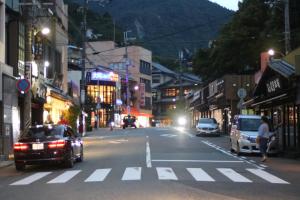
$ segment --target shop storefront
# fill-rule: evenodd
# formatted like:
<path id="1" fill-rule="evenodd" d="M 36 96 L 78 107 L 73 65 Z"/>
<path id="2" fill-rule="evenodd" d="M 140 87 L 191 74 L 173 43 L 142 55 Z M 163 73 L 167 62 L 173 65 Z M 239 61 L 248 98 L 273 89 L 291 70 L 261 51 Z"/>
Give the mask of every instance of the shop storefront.
<path id="1" fill-rule="evenodd" d="M 297 85 L 297 80 L 295 74 L 295 67 L 282 60 L 271 60 L 268 67 L 263 73 L 261 78 L 254 93 L 256 97 L 254 101 L 251 106 L 256 110 L 256 114 L 265 115 L 269 116 L 271 120 L 273 126 L 278 133 L 280 148 L 283 151 L 287 151 L 300 152 L 300 122 L 299 124 L 300 106 L 298 101 L 297 103 L 297 90 L 299 89 Z"/>
<path id="2" fill-rule="evenodd" d="M 112 72 L 102 71 L 91 71 L 87 72 L 87 76 L 86 81 L 87 79 L 86 94 L 86 109 L 88 113 L 88 122 L 92 128 L 102 127 L 106 127 L 110 121 L 114 121 L 119 118 L 119 113 L 117 112 L 116 97 L 117 90 L 116 85 L 119 79 L 118 75 Z"/>
<path id="3" fill-rule="evenodd" d="M 66 113 L 72 104 L 71 98 L 66 95 L 62 94 L 60 90 L 53 88 L 47 87 L 47 92 L 46 103 L 44 104 L 43 119 L 44 122 L 48 121 L 52 121 L 55 125 L 56 124 L 60 121 L 62 116 Z"/>

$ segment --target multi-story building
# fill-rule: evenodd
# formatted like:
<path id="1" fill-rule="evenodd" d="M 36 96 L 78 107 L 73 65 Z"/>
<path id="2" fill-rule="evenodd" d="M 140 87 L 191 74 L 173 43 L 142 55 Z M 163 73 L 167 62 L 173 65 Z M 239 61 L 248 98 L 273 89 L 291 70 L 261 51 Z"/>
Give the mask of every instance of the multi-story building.
<path id="1" fill-rule="evenodd" d="M 188 95 L 192 90 L 198 87 L 201 82 L 200 78 L 194 75 L 187 73 L 177 73 L 157 63 L 152 63 L 152 79 L 153 83 L 152 88 L 153 112 L 154 118 L 156 122 L 162 125 L 171 125 L 173 122 L 173 115 L 172 111 L 175 111 L 177 103 L 180 98 L 180 88 L 182 88 L 184 97 Z"/>
<path id="2" fill-rule="evenodd" d="M 0 65 L 0 132 L 0 157 L 7 158 L 10 153 L 12 153 L 12 145 L 18 136 L 20 127 L 20 114 L 18 104 L 18 97 L 17 90 L 13 89 L 16 85 L 16 78 L 14 75 L 14 65 L 12 65 L 9 58 L 13 55 L 10 48 L 10 44 L 9 38 L 14 34 L 10 35 L 11 31 L 10 23 L 15 18 L 14 14 L 18 16 L 18 10 L 14 10 L 14 8 L 9 3 L 12 1 L 6 1 L 0 0 Z"/>
<path id="3" fill-rule="evenodd" d="M 114 111 L 119 111 L 120 115 L 119 118 L 129 114 L 137 117 L 138 126 L 145 127 L 150 126 L 150 119 L 152 116 L 151 80 L 152 81 L 151 73 L 152 55 L 151 51 L 138 46 L 116 47 L 114 42 L 110 41 L 106 41 L 102 42 L 89 42 L 87 46 L 88 63 L 87 68 L 94 68 L 98 66 L 106 67 L 108 69 L 112 69 L 115 73 L 119 75 L 120 88 L 116 87 L 116 97 L 120 97 L 115 99 L 122 105 Z M 128 79 L 129 91 L 127 93 L 127 88 L 126 75 Z M 130 105 L 130 109 L 126 107 Z M 126 71 L 128 68 L 128 74 Z"/>

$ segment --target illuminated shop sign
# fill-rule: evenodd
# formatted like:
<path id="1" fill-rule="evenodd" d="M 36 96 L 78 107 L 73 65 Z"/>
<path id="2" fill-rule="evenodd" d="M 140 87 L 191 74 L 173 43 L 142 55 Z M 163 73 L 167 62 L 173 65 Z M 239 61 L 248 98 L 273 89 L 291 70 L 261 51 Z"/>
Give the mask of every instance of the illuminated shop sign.
<path id="1" fill-rule="evenodd" d="M 97 80 L 108 81 L 112 81 L 117 82 L 118 80 L 118 75 L 112 72 L 108 73 L 98 72 L 92 72 L 91 75 L 91 80 Z"/>
<path id="2" fill-rule="evenodd" d="M 276 79 L 269 80 L 266 84 L 267 92 L 270 93 L 274 93 L 282 89 L 282 86 L 281 82 L 279 78 L 274 78 Z"/>

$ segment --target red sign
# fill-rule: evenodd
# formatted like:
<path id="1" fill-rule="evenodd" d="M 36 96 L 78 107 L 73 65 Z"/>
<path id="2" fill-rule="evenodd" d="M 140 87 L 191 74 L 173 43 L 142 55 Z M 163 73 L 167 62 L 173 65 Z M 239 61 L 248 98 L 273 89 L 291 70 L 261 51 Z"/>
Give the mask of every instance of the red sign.
<path id="1" fill-rule="evenodd" d="M 21 79 L 19 80 L 18 80 L 16 84 L 17 88 L 19 91 L 19 92 L 23 93 L 27 93 L 29 90 L 31 85 L 30 84 L 29 80 L 25 79 Z"/>
<path id="2" fill-rule="evenodd" d="M 145 106 L 145 84 L 144 83 L 140 83 L 140 88 L 139 86 L 140 94 L 140 106 L 143 106 L 141 107 Z"/>

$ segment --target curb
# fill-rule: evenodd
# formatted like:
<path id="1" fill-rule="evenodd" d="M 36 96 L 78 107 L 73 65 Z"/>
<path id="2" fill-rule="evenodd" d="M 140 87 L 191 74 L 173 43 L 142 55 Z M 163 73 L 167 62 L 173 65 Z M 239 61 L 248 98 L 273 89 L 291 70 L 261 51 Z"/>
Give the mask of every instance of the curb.
<path id="1" fill-rule="evenodd" d="M 13 165 L 15 163 L 12 161 L 0 161 L 0 169 L 3 168 Z"/>

